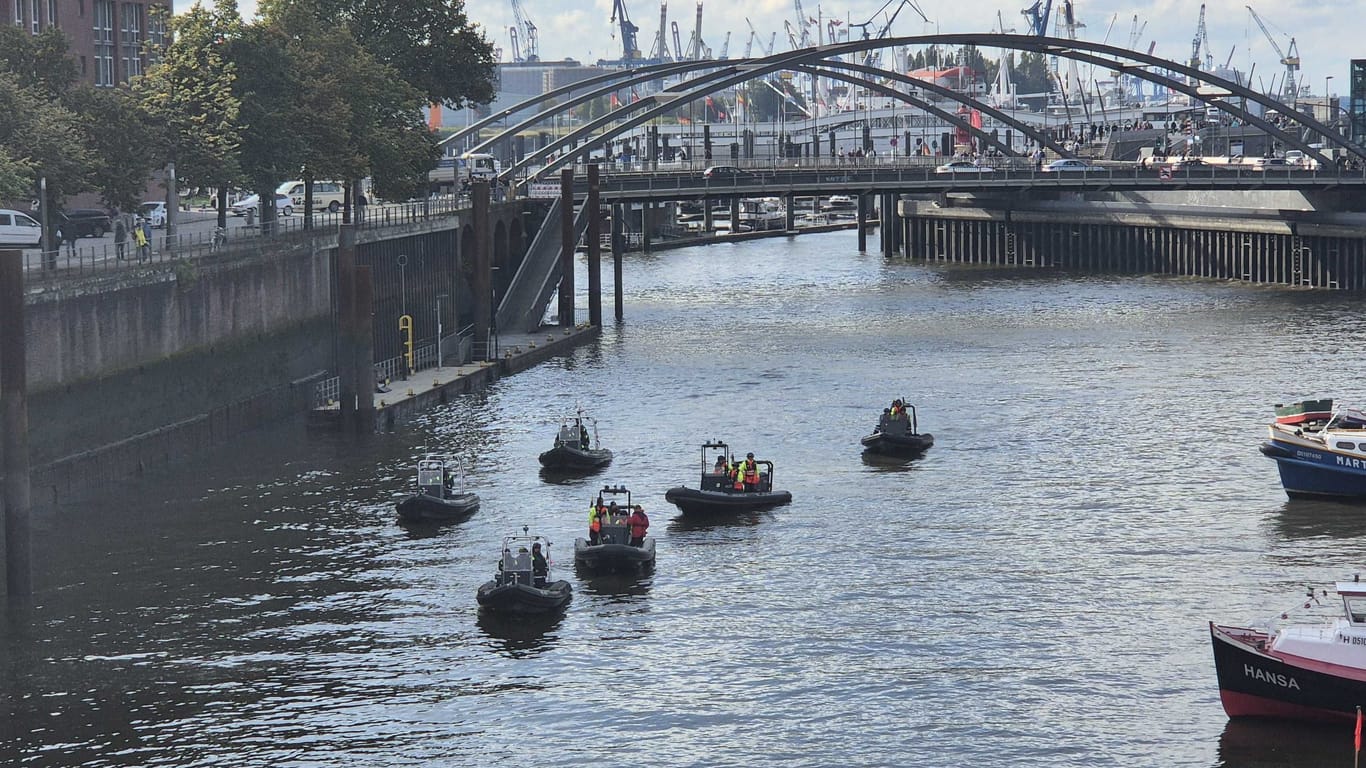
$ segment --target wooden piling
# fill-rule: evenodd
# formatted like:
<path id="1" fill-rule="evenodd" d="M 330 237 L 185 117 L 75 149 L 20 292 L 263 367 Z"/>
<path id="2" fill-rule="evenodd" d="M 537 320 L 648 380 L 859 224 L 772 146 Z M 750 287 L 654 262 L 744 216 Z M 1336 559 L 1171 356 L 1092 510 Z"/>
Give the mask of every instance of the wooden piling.
<path id="1" fill-rule="evenodd" d="M 29 598 L 32 594 L 31 538 L 31 489 L 26 392 L 27 385 L 23 264 L 22 251 L 4 249 L 0 254 L 0 449 L 3 453 L 4 480 L 0 500 L 0 508 L 4 514 L 4 581 L 0 593 L 19 598 Z"/>

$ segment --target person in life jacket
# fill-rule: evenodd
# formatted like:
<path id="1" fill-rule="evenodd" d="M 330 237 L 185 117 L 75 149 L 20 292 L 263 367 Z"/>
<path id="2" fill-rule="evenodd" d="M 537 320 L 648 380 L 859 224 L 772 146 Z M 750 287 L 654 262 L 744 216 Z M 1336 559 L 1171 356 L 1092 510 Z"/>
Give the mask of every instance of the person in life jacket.
<path id="1" fill-rule="evenodd" d="M 600 542 L 600 535 L 603 518 L 606 516 L 606 508 L 600 494 L 595 503 L 590 505 L 589 522 L 589 541 L 590 545 L 598 545 Z"/>
<path id="2" fill-rule="evenodd" d="M 748 453 L 745 461 L 741 463 L 738 475 L 742 478 L 744 491 L 758 491 L 759 487 L 759 469 L 753 453 Z"/>
<path id="3" fill-rule="evenodd" d="M 718 454 L 713 470 L 713 474 L 720 475 L 725 475 L 729 474 L 728 467 L 724 454 Z"/>
<path id="4" fill-rule="evenodd" d="M 627 522 L 630 527 L 630 532 L 631 536 L 630 545 L 636 547 L 642 547 L 649 527 L 649 521 L 641 505 L 636 504 Z"/>
<path id="5" fill-rule="evenodd" d="M 896 419 L 903 417 L 906 411 L 905 406 L 902 400 L 898 398 L 893 401 L 890 410 L 890 414 L 891 418 Z"/>

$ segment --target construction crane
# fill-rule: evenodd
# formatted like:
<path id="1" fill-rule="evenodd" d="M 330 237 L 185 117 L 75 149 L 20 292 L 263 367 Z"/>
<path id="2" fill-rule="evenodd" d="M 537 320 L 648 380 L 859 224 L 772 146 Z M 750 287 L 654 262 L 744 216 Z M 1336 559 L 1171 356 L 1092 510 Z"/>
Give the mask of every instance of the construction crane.
<path id="1" fill-rule="evenodd" d="M 1297 73 L 1300 67 L 1300 60 L 1296 45 L 1295 39 L 1291 36 L 1288 48 L 1284 52 L 1269 31 L 1261 18 L 1250 5 L 1245 6 L 1254 20 L 1257 24 L 1279 58 L 1280 63 L 1286 67 L 1281 89 L 1281 101 L 1293 106 L 1298 98 Z"/>
<path id="2" fill-rule="evenodd" d="M 517 27 L 515 26 L 508 27 L 509 32 L 512 62 L 524 62 L 519 45 Z"/>
<path id="3" fill-rule="evenodd" d="M 1022 10 L 1021 14 L 1029 20 L 1030 27 L 1029 31 L 1030 35 L 1042 37 L 1047 36 L 1049 19 L 1053 0 L 1036 0 L 1031 6 Z"/>
<path id="4" fill-rule="evenodd" d="M 660 2 L 660 22 L 656 38 L 649 58 L 662 62 L 669 62 L 674 60 L 670 52 L 667 37 L 668 24 L 667 15 L 667 2 Z"/>
<path id="5" fill-rule="evenodd" d="M 1189 66 L 1194 69 L 1212 69 L 1212 62 L 1206 62 L 1201 49 L 1208 50 L 1208 42 L 1206 22 L 1206 6 L 1202 3 L 1200 7 L 1197 26 L 1192 42 L 1192 51 Z"/>
<path id="6" fill-rule="evenodd" d="M 671 23 L 671 28 L 674 50 L 674 57 L 675 61 L 684 61 L 684 49 L 681 43 L 680 30 L 676 20 Z"/>
<path id="7" fill-rule="evenodd" d="M 751 27 L 751 33 L 746 43 L 745 49 L 744 58 L 748 59 L 752 57 L 752 53 L 753 45 L 758 33 Z"/>
<path id="8" fill-rule="evenodd" d="M 634 61 L 641 59 L 641 52 L 637 44 L 637 33 L 639 28 L 630 21 L 623 0 L 614 0 L 613 11 L 610 21 L 619 25 L 624 61 Z"/>
<path id="9" fill-rule="evenodd" d="M 1143 21 L 1142 25 L 1139 24 L 1138 14 L 1134 14 L 1132 21 L 1128 47 L 1131 50 L 1137 50 L 1138 45 L 1142 35 L 1146 28 L 1147 20 Z"/>
<path id="10" fill-rule="evenodd" d="M 720 60 L 728 60 L 728 52 L 731 35 L 731 31 L 728 31 L 724 39 L 718 58 Z"/>
<path id="11" fill-rule="evenodd" d="M 797 27 L 800 32 L 798 41 L 801 48 L 811 47 L 811 41 L 808 26 L 810 19 L 806 15 L 803 9 L 801 0 L 794 0 L 797 23 Z"/>
<path id="12" fill-rule="evenodd" d="M 703 41 L 701 36 L 702 30 L 703 2 L 699 0 L 696 4 L 695 26 L 691 37 L 687 51 L 683 57 L 683 60 L 699 61 L 709 57 L 709 49 Z"/>
<path id="13" fill-rule="evenodd" d="M 516 22 L 516 27 L 522 31 L 522 37 L 525 45 L 524 58 L 519 57 L 516 43 L 514 41 L 514 61 L 521 61 L 534 62 L 539 61 L 539 49 L 537 27 L 525 13 L 520 0 L 510 0 Z"/>

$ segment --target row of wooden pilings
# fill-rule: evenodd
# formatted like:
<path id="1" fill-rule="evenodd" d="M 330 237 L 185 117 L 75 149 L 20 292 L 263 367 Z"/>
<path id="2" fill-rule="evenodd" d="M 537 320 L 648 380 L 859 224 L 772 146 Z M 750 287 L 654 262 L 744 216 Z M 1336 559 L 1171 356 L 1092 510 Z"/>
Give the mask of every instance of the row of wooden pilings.
<path id="1" fill-rule="evenodd" d="M 884 256 L 992 266 L 1011 266 L 1124 274 L 1158 274 L 1243 281 L 1255 283 L 1340 290 L 1366 290 L 1366 230 L 1272 221 L 1244 221 L 1231 217 L 1181 215 L 1166 217 L 1168 221 L 1157 224 L 1149 214 L 1135 214 L 1130 221 L 1106 221 L 1083 210 L 1017 213 L 996 210 L 957 208 L 934 211 L 923 205 L 914 205 L 904 214 L 898 211 L 896 194 L 879 194 L 880 248 Z M 869 218 L 867 194 L 858 196 L 860 224 Z M 859 250 L 866 250 L 865 227 L 859 226 Z"/>

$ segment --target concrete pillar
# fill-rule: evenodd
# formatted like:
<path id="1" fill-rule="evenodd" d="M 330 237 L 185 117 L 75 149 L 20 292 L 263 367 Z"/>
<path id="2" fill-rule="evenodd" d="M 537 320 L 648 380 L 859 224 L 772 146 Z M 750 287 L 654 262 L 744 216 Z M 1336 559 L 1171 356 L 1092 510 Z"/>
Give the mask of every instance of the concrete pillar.
<path id="1" fill-rule="evenodd" d="M 26 350 L 22 252 L 18 250 L 0 250 L 0 450 L 3 454 L 4 481 L 0 496 L 0 509 L 4 514 L 4 582 L 0 584 L 0 594 L 27 599 L 32 593 L 31 542 L 31 496 L 26 395 Z"/>
<path id="2" fill-rule="evenodd" d="M 794 194 L 788 193 L 785 197 L 785 225 L 786 231 L 790 232 L 795 229 L 795 209 L 796 203 Z"/>
<path id="3" fill-rule="evenodd" d="M 714 230 L 714 225 L 712 209 L 712 200 L 708 197 L 704 197 L 702 203 L 704 207 L 704 230 L 703 234 L 709 236 L 713 234 Z"/>
<path id="4" fill-rule="evenodd" d="M 641 243 L 642 251 L 647 253 L 651 251 L 652 238 L 651 234 L 652 226 L 654 219 L 654 203 L 651 201 L 644 201 L 641 206 Z"/>
<path id="5" fill-rule="evenodd" d="M 573 222 L 575 213 L 573 188 L 574 180 L 574 172 L 572 168 L 566 168 L 561 171 L 561 247 L 560 261 L 561 277 L 558 298 L 558 315 L 561 326 L 572 327 L 576 322 L 574 305 L 575 293 L 575 263 L 574 258 L 577 241 Z"/>
<path id="6" fill-rule="evenodd" d="M 484 349 L 484 360 L 496 360 L 497 350 L 493 341 L 491 324 L 492 318 L 491 245 L 490 218 L 490 189 L 487 181 L 477 181 L 472 184 L 471 195 L 474 250 L 473 258 L 471 287 L 473 296 L 474 308 L 473 336 L 476 349 L 482 345 Z"/>
<path id="7" fill-rule="evenodd" d="M 601 250 L 600 182 L 599 168 L 598 163 L 588 164 L 588 193 L 585 207 L 588 215 L 587 234 L 588 287 L 589 293 L 589 323 L 600 328 L 602 321 L 600 262 Z"/>
<path id="8" fill-rule="evenodd" d="M 374 305 L 372 268 L 368 265 L 357 265 L 355 269 L 355 311 L 353 315 L 355 343 L 354 347 L 355 359 L 354 368 L 356 399 L 357 405 L 354 428 L 355 433 L 359 435 L 372 434 L 375 430 L 375 414 L 374 395 L 375 391 L 374 356 Z"/>
<path id="9" fill-rule="evenodd" d="M 623 248 L 617 246 L 622 240 L 617 215 L 612 216 L 612 230 L 614 285 L 614 303 L 615 317 L 618 322 L 624 319 L 623 278 Z M 626 206 L 617 206 L 618 209 Z M 648 244 L 648 238 L 644 242 Z"/>
<path id="10" fill-rule="evenodd" d="M 342 224 L 339 228 L 337 256 L 338 292 L 336 299 L 338 310 L 338 339 L 336 355 L 339 381 L 339 407 L 343 429 L 348 429 L 354 422 L 357 399 L 355 366 L 355 312 L 356 229 L 353 224 Z"/>
<path id="11" fill-rule="evenodd" d="M 730 211 L 730 231 L 732 235 L 738 234 L 740 230 L 739 227 L 740 220 L 741 198 L 737 196 L 733 196 L 729 199 Z"/>
<path id="12" fill-rule="evenodd" d="M 865 193 L 860 192 L 856 194 L 857 208 L 857 250 L 860 252 L 865 252 L 867 248 L 867 237 L 866 226 L 868 219 L 868 199 Z"/>
<path id="13" fill-rule="evenodd" d="M 894 207 L 892 202 L 894 195 L 890 193 L 883 193 L 880 197 L 880 209 L 879 213 L 880 233 L 883 257 L 889 259 L 895 255 L 896 227 Z"/>

